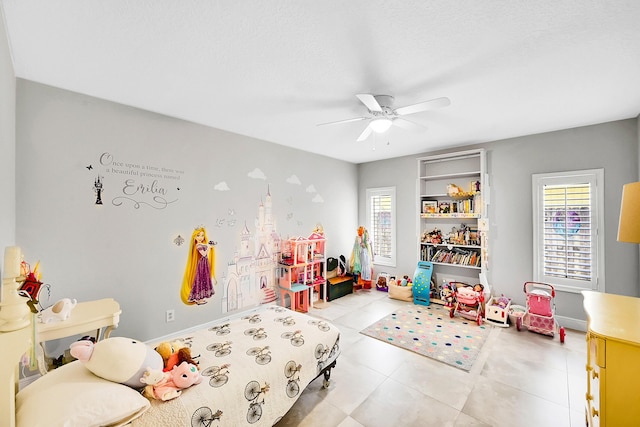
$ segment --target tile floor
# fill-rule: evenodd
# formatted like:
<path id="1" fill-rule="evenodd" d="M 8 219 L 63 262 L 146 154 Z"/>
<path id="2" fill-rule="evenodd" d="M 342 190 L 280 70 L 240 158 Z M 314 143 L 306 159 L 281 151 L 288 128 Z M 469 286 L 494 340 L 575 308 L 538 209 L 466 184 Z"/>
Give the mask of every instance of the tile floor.
<path id="1" fill-rule="evenodd" d="M 341 330 L 341 354 L 331 374 L 329 389 L 323 389 L 321 379 L 312 382 L 277 426 L 367 427 L 388 426 L 463 426 L 572 427 L 585 425 L 584 412 L 586 349 L 584 332 L 568 330 L 564 344 L 560 343 L 558 334 L 553 338 L 525 331 L 518 332 L 515 327 L 503 328 L 494 326 L 471 371 L 467 372 L 382 342 L 358 333 L 365 327 L 400 307 L 413 304 L 388 298 L 387 294 L 374 290 L 361 290 L 328 303 L 327 308 L 310 310 L 310 314 L 330 321 Z"/>

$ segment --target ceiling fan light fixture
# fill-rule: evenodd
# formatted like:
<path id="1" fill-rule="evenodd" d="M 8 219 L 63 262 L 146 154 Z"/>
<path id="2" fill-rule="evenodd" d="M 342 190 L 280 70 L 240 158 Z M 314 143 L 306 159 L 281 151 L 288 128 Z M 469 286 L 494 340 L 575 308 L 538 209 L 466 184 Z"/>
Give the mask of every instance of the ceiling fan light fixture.
<path id="1" fill-rule="evenodd" d="M 373 131 L 377 133 L 382 133 L 388 130 L 393 122 L 390 119 L 386 118 L 378 118 L 371 121 L 370 125 Z"/>

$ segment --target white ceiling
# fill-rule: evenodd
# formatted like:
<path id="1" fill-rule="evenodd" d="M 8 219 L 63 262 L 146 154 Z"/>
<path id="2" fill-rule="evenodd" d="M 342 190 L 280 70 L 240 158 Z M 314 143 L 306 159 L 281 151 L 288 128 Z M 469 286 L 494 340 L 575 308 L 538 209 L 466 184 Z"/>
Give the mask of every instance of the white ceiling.
<path id="1" fill-rule="evenodd" d="M 356 163 L 426 152 L 439 149 L 636 117 L 640 111 L 640 0 L 350 0 L 300 0 L 282 1 L 260 0 L 0 0 L 4 13 L 16 76 L 244 135 Z M 452 104 L 445 108 L 410 115 L 412 120 L 428 127 L 424 132 L 412 132 L 394 127 L 363 142 L 356 142 L 367 121 L 320 127 L 316 124 L 367 115 L 367 109 L 354 95 L 361 93 L 394 95 L 396 107 L 447 96 Z"/>

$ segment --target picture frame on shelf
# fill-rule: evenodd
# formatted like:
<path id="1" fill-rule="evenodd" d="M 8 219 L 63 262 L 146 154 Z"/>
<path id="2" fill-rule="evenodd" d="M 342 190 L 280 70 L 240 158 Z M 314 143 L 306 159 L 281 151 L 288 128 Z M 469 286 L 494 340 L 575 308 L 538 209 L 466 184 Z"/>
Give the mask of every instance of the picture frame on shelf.
<path id="1" fill-rule="evenodd" d="M 423 201 L 422 204 L 422 213 L 433 214 L 438 213 L 438 203 L 435 201 Z"/>
<path id="2" fill-rule="evenodd" d="M 438 206 L 438 212 L 442 214 L 442 213 L 446 214 L 451 213 L 451 206 L 450 202 L 440 202 Z"/>

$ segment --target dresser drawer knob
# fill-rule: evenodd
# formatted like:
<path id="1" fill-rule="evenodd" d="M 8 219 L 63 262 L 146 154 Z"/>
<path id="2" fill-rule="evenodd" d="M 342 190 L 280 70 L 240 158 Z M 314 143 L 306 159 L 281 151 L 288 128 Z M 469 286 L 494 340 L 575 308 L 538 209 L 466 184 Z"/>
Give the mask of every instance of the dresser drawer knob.
<path id="1" fill-rule="evenodd" d="M 592 407 L 592 417 L 595 417 L 599 415 L 599 413 L 597 409 Z"/>
<path id="2" fill-rule="evenodd" d="M 592 378 L 595 379 L 599 377 L 599 373 L 598 372 L 594 370 L 592 374 Z"/>
<path id="3" fill-rule="evenodd" d="M 586 400 L 588 401 L 593 400 L 593 396 L 589 393 L 587 391 L 586 396 Z"/>

